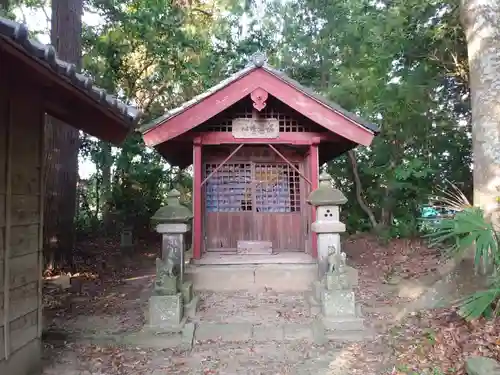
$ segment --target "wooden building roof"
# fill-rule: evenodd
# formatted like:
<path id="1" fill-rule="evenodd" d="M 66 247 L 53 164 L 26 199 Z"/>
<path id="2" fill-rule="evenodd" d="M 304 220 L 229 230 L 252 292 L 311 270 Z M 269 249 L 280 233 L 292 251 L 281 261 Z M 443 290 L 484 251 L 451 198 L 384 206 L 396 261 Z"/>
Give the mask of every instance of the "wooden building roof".
<path id="1" fill-rule="evenodd" d="M 53 46 L 40 43 L 28 38 L 28 29 L 25 25 L 0 17 L 0 65 L 8 65 L 8 69 L 15 69 L 18 64 L 31 73 L 28 78 L 44 88 L 46 112 L 51 115 L 98 138 L 117 144 L 123 141 L 128 134 L 135 129 L 140 115 L 136 109 L 121 102 L 101 88 L 94 86 L 91 78 L 77 72 L 76 66 L 59 59 Z"/>
<path id="2" fill-rule="evenodd" d="M 169 111 L 159 118 L 141 128 L 146 145 L 155 147 L 169 162 L 176 164 L 185 164 L 187 161 L 181 163 L 175 153 L 184 153 L 188 151 L 179 149 L 182 139 L 182 135 L 192 130 L 237 103 L 248 97 L 257 89 L 261 89 L 291 109 L 339 137 L 343 141 L 337 143 L 335 149 L 323 153 L 323 161 L 336 156 L 360 144 L 366 146 L 371 144 L 373 138 L 379 131 L 377 126 L 344 109 L 320 95 L 305 87 L 282 72 L 266 64 L 266 60 L 264 54 L 254 54 L 249 65 L 220 83 L 177 108 Z"/>

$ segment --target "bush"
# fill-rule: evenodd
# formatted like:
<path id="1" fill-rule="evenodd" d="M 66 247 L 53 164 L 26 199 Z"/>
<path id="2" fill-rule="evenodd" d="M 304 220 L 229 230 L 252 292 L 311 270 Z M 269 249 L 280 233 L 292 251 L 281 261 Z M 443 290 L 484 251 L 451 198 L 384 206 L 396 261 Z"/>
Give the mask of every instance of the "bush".
<path id="1" fill-rule="evenodd" d="M 452 217 L 442 219 L 435 224 L 435 229 L 426 236 L 431 239 L 431 243 L 435 245 L 452 244 L 447 246 L 446 250 L 450 256 L 460 256 L 474 245 L 475 249 L 474 263 L 476 270 L 480 268 L 493 271 L 488 290 L 474 293 L 460 302 L 459 314 L 467 320 L 472 320 L 481 317 L 494 317 L 499 315 L 500 311 L 500 264 L 499 235 L 492 223 L 491 219 L 487 217 L 482 209 L 470 206 L 467 202 L 461 210 Z"/>

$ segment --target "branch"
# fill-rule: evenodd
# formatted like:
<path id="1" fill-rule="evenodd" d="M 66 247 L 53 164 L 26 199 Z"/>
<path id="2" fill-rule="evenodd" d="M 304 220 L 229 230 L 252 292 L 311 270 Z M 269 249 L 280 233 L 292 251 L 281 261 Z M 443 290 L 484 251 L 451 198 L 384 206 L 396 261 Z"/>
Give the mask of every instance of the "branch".
<path id="1" fill-rule="evenodd" d="M 350 161 L 352 168 L 353 175 L 355 184 L 356 194 L 357 201 L 362 209 L 367 215 L 373 228 L 377 228 L 378 223 L 372 211 L 368 206 L 364 200 L 362 196 L 362 190 L 361 181 L 359 175 L 357 162 L 353 149 L 348 152 L 348 157 Z"/>

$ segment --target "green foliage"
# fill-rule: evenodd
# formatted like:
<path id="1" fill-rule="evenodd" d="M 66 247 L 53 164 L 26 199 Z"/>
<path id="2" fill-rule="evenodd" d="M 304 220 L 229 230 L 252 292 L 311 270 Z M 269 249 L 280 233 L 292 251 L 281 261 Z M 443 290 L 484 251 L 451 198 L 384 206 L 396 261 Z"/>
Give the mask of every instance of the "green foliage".
<path id="1" fill-rule="evenodd" d="M 342 210 L 349 232 L 374 230 L 374 226 L 358 199 L 363 200 L 377 222 L 377 232 L 387 238 L 415 236 L 428 229 L 418 220 L 421 206 L 427 204 L 429 195 L 435 195 L 442 180 L 455 181 L 468 196 L 471 190 L 470 104 L 468 94 L 468 72 L 465 37 L 460 26 L 458 4 L 455 0 L 339 1 L 307 0 L 258 2 L 230 0 L 175 2 L 163 0 L 90 0 L 85 2 L 86 12 L 100 18 L 98 25 L 84 25 L 82 69 L 96 78 L 96 84 L 112 92 L 145 113 L 146 122 L 198 94 L 244 66 L 249 56 L 258 50 L 267 52 L 269 63 L 346 108 L 381 126 L 381 133 L 368 148 L 357 148 L 355 155 L 357 167 L 344 155 L 325 166 L 349 200 Z M 181 189 L 189 201 L 190 177 L 166 165 L 157 154 L 145 149 L 140 137 L 131 136 L 120 151 L 93 139 L 84 139 L 81 156 L 95 167 L 95 173 L 82 185 L 78 223 L 89 229 L 108 225 L 106 217 L 111 213 L 123 222 L 129 217 L 145 217 L 161 204 L 167 189 L 174 184 Z M 43 0 L 21 1 L 23 7 L 41 9 L 48 3 Z M 352 172 L 359 174 L 361 197 L 357 196 Z"/>
<path id="2" fill-rule="evenodd" d="M 489 290 L 477 292 L 461 301 L 458 313 L 467 320 L 477 319 L 482 316 L 487 317 L 499 316 L 500 312 L 500 273 L 500 257 L 498 233 L 492 223 L 485 215 L 483 209 L 468 206 L 451 218 L 445 218 L 437 223 L 436 230 L 428 235 L 433 244 L 443 244 L 452 240 L 451 245 L 447 247 L 448 254 L 452 256 L 460 256 L 474 246 L 475 254 L 474 262 L 476 269 L 487 270 L 493 270 L 494 272 Z"/>

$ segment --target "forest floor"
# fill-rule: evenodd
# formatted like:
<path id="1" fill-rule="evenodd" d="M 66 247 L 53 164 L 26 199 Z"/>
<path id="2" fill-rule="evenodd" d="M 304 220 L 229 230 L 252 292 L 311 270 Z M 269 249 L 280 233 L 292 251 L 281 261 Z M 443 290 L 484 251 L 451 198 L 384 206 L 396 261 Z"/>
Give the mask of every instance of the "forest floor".
<path id="1" fill-rule="evenodd" d="M 46 325 L 49 329 L 44 341 L 44 375 L 83 375 L 238 374 L 261 374 L 278 375 L 285 374 L 352 375 L 405 374 L 464 374 L 464 358 L 474 353 L 500 360 L 500 325 L 498 321 L 466 323 L 458 317 L 453 307 L 416 311 L 404 310 L 419 293 L 419 286 L 409 281 L 435 273 L 442 261 L 436 251 L 428 248 L 420 241 L 396 240 L 384 245 L 368 235 L 346 239 L 344 246 L 350 262 L 359 270 L 360 278 L 357 296 L 363 310 L 367 325 L 376 332 L 376 336 L 361 342 L 330 342 L 324 345 L 313 345 L 308 339 L 281 342 L 266 340 L 229 343 L 213 340 L 195 341 L 192 350 L 148 349 L 89 339 L 88 335 L 119 335 L 140 330 L 145 322 L 144 316 L 154 277 L 154 261 L 160 245 L 140 244 L 133 259 L 124 259 L 115 241 L 102 239 L 82 243 L 80 263 L 81 277 L 73 279 L 71 288 L 64 290 L 46 285 L 44 296 Z M 253 318 L 268 323 L 304 323 L 311 319 L 302 296 L 265 290 L 258 293 L 236 293 L 232 295 L 201 293 L 201 302 L 197 316 L 208 321 L 245 322 Z M 460 275 L 468 284 L 475 281 L 466 277 Z"/>

